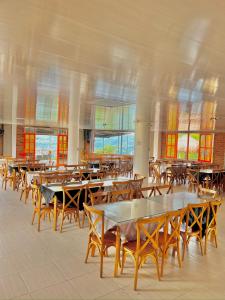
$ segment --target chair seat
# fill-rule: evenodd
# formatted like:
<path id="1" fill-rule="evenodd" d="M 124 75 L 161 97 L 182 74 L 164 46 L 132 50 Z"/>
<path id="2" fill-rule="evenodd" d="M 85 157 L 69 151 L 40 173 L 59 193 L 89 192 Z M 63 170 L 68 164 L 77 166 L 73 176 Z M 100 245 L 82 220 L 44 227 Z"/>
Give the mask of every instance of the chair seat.
<path id="1" fill-rule="evenodd" d="M 137 245 L 137 241 L 135 240 L 133 241 L 129 241 L 124 243 L 123 246 L 123 247 L 129 251 L 131 251 L 133 253 L 137 252 L 136 251 Z M 154 248 L 149 244 L 144 248 L 144 250 L 139 253 L 142 255 L 144 255 L 154 252 Z M 140 246 L 142 246 L 145 242 L 146 241 L 141 241 Z"/>
<path id="2" fill-rule="evenodd" d="M 107 231 L 104 235 L 104 241 L 105 245 L 115 245 L 116 243 L 116 235 L 111 232 L 112 231 Z M 98 243 L 99 241 L 96 235 L 93 234 L 91 237 L 94 242 Z"/>
<path id="3" fill-rule="evenodd" d="M 164 244 L 165 238 L 167 242 L 169 240 L 171 235 L 169 234 L 168 233 L 166 237 L 164 236 L 164 232 L 159 232 L 159 242 L 160 246 Z M 174 237 L 170 240 L 169 244 L 175 244 L 177 241 L 178 240 Z"/>

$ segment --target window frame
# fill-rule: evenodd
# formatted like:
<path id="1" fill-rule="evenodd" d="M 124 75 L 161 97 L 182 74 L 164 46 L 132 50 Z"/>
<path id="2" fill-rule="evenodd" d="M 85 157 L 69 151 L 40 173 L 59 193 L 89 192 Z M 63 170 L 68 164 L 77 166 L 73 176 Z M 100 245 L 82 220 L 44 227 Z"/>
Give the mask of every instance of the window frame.
<path id="1" fill-rule="evenodd" d="M 166 158 L 170 158 L 171 160 L 171 158 L 176 159 L 177 157 L 177 133 L 167 133 L 166 136 Z M 168 155 L 168 147 L 169 147 L 172 148 L 170 147 L 174 148 L 174 156 Z M 175 143 L 173 144 L 168 144 L 169 136 L 173 136 L 175 140 Z M 170 137 L 171 141 L 173 140 Z"/>
<path id="2" fill-rule="evenodd" d="M 210 162 L 212 161 L 213 147 L 213 134 L 209 133 L 203 133 L 205 134 L 200 134 L 199 151 L 199 159 L 197 159 L 201 162 Z M 205 159 L 205 151 L 208 150 L 209 150 L 210 156 L 209 154 L 210 159 L 209 160 Z M 210 142 L 210 146 L 207 146 L 206 143 L 207 136 L 210 136 L 211 141 Z M 204 150 L 204 159 L 202 159 L 201 154 L 201 150 Z M 202 143 L 202 137 L 204 137 L 204 143 L 205 145 L 200 144 Z"/>

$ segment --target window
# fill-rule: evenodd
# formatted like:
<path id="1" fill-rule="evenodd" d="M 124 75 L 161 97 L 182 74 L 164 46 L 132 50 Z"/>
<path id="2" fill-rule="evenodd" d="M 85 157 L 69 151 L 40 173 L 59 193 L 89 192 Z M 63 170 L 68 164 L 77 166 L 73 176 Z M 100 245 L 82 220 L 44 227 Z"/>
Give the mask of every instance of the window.
<path id="1" fill-rule="evenodd" d="M 95 113 L 95 129 L 110 130 L 122 130 L 133 131 L 135 128 L 135 105 L 125 105 L 127 106 L 106 107 L 100 106 L 96 106 Z"/>
<path id="2" fill-rule="evenodd" d="M 35 152 L 36 159 L 43 160 L 51 160 L 56 162 L 57 154 L 57 136 L 53 135 L 36 135 L 36 144 L 35 142 L 36 148 L 36 154 Z"/>
<path id="3" fill-rule="evenodd" d="M 41 121 L 48 121 L 57 122 L 58 120 L 58 103 L 59 103 L 57 95 L 39 91 L 37 97 L 36 116 L 36 120 Z"/>
<path id="4" fill-rule="evenodd" d="M 183 160 L 187 158 L 187 150 L 188 138 L 188 134 L 184 133 L 179 133 L 178 135 L 177 152 L 177 158 L 179 159 L 183 159 Z"/>
<path id="5" fill-rule="evenodd" d="M 68 139 L 67 135 L 58 135 L 57 152 L 57 164 L 65 164 L 67 161 L 67 157 L 68 143 Z"/>
<path id="6" fill-rule="evenodd" d="M 166 158 L 175 158 L 184 160 L 185 159 L 192 160 L 196 161 L 211 162 L 212 157 L 213 139 L 213 134 L 209 134 L 189 133 L 178 133 L 174 134 L 167 134 L 166 139 Z"/>
<path id="7" fill-rule="evenodd" d="M 200 134 L 196 133 L 191 133 L 187 136 L 189 137 L 188 148 L 188 160 L 195 160 L 197 161 L 199 157 L 199 140 Z"/>
<path id="8" fill-rule="evenodd" d="M 20 155 L 23 155 L 28 158 L 35 159 L 46 160 L 50 160 L 57 162 L 57 164 L 65 164 L 67 161 L 68 142 L 67 131 L 66 129 L 54 128 L 29 127 L 28 127 L 24 127 L 24 152 Z"/>
<path id="9" fill-rule="evenodd" d="M 205 162 L 211 162 L 212 156 L 212 151 L 213 139 L 213 135 L 211 134 L 201 134 L 200 138 L 199 155 L 199 160 Z"/>
<path id="10" fill-rule="evenodd" d="M 26 158 L 33 159 L 35 158 L 35 134 L 33 133 L 24 133 L 24 155 Z"/>
<path id="11" fill-rule="evenodd" d="M 177 148 L 177 135 L 175 134 L 167 134 L 166 145 L 166 157 L 169 158 L 176 158 L 177 154 L 176 152 Z"/>
<path id="12" fill-rule="evenodd" d="M 94 147 L 94 151 L 95 153 L 108 154 L 126 154 L 133 155 L 134 151 L 134 133 L 130 133 L 126 134 L 123 134 L 103 136 L 95 136 Z"/>

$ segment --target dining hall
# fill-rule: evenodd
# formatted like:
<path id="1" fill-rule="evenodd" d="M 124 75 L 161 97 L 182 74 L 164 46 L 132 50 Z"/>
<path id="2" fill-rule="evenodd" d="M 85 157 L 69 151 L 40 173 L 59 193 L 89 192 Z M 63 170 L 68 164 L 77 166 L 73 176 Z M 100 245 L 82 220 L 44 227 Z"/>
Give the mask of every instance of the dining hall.
<path id="1" fill-rule="evenodd" d="M 175 0 L 167 1 L 138 0 L 8 0 L 0 2 L 0 299 L 69 299 L 124 300 L 129 299 L 176 300 L 225 299 L 224 273 L 225 263 L 225 83 L 224 0 Z"/>

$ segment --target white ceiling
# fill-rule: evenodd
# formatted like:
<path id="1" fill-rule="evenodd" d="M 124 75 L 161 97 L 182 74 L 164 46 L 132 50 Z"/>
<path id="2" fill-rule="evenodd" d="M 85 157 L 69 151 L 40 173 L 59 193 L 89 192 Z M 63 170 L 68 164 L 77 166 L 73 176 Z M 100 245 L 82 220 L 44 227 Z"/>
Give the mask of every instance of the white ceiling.
<path id="1" fill-rule="evenodd" d="M 66 109 L 69 100 L 71 74 L 75 73 L 80 78 L 78 87 L 81 91 L 81 128 L 93 128 L 91 113 L 93 104 L 114 105 L 139 102 L 141 97 L 147 97 L 151 103 L 151 125 L 155 129 L 155 104 L 160 102 L 160 128 L 165 129 L 166 125 L 165 118 L 168 102 L 199 102 L 199 118 L 201 112 L 202 102 L 207 101 L 215 103 L 215 112 L 203 117 L 209 119 L 217 115 L 216 129 L 225 131 L 225 20 L 224 16 L 225 0 L 137 0 L 1 0 L 0 5 L 0 123 L 22 123 L 28 125 L 67 126 L 67 118 L 65 113 L 57 123 L 36 121 L 35 108 L 37 89 L 41 87 L 60 94 L 60 109 Z M 17 110 L 15 104 L 15 86 L 17 90 Z"/>

